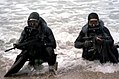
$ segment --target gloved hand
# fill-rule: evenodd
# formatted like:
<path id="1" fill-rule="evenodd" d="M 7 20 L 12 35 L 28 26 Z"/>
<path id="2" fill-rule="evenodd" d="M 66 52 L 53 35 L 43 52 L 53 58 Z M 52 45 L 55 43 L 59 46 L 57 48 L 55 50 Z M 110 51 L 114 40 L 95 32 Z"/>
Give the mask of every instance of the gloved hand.
<path id="1" fill-rule="evenodd" d="M 33 36 L 39 33 L 38 29 L 33 29 L 35 28 L 29 27 L 28 26 L 24 28 L 25 31 L 27 35 L 32 36 Z"/>
<path id="2" fill-rule="evenodd" d="M 15 44 L 14 42 L 13 47 L 18 48 L 18 44 L 16 42 Z"/>
<path id="3" fill-rule="evenodd" d="M 92 41 L 85 41 L 84 43 L 84 47 L 88 47 L 92 46 Z"/>
<path id="4" fill-rule="evenodd" d="M 14 48 L 21 49 L 26 49 L 26 47 L 24 46 L 20 47 L 22 46 L 19 46 L 19 43 L 14 43 L 13 46 Z"/>
<path id="5" fill-rule="evenodd" d="M 28 34 L 30 34 L 32 29 L 30 28 L 32 27 L 28 27 L 28 26 L 24 28 L 25 32 Z"/>
<path id="6" fill-rule="evenodd" d="M 96 37 L 96 40 L 97 44 L 101 45 L 102 43 L 103 45 L 104 40 L 104 38 L 103 40 L 101 36 L 97 36 L 99 37 Z"/>

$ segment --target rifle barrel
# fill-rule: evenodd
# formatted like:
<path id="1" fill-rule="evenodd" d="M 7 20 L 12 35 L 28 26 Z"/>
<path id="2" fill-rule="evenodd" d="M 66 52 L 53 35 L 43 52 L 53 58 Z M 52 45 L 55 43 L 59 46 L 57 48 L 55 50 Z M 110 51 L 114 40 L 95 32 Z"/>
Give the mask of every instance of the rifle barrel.
<path id="1" fill-rule="evenodd" d="M 14 47 L 6 50 L 4 51 L 7 52 L 13 49 L 16 49 Z"/>

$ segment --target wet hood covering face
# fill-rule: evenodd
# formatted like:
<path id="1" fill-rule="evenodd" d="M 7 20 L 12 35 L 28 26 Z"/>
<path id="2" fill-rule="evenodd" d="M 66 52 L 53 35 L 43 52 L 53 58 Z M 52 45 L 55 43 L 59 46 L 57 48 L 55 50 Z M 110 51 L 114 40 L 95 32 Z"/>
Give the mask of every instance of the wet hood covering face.
<path id="1" fill-rule="evenodd" d="M 97 13 L 90 13 L 88 16 L 88 24 L 89 28 L 90 28 L 97 27 L 95 28 L 99 27 L 99 18 Z M 93 24 L 92 22 L 91 24 L 91 20 L 94 20 Z M 96 22 L 94 21 L 97 20 Z"/>
<path id="2" fill-rule="evenodd" d="M 39 21 L 39 27 L 40 25 L 39 29 L 38 27 L 39 31 L 43 31 L 47 26 L 47 24 L 45 20 L 41 17 L 40 16 L 37 12 L 32 12 L 29 16 L 27 22 L 27 23 L 29 27 L 28 21 L 32 19 L 33 20 L 34 19 Z"/>
<path id="3" fill-rule="evenodd" d="M 83 33 L 86 33 L 87 35 L 87 31 L 90 29 L 92 29 L 88 27 L 88 23 L 86 23 L 82 28 Z M 95 28 L 96 29 L 102 29 L 106 26 L 104 26 L 104 22 L 101 20 L 99 20 L 99 27 Z"/>
<path id="4" fill-rule="evenodd" d="M 88 17 L 88 20 L 92 19 L 96 19 L 99 20 L 98 14 L 96 13 L 90 13 Z"/>
<path id="5" fill-rule="evenodd" d="M 29 15 L 28 20 L 29 21 L 30 19 L 34 19 L 39 20 L 39 14 L 37 12 L 33 12 Z"/>
<path id="6" fill-rule="evenodd" d="M 32 27 L 39 28 L 39 14 L 37 12 L 33 12 L 29 16 L 27 21 L 28 26 L 32 26 Z M 32 23 L 30 23 L 30 21 L 37 21 L 38 23 L 35 24 L 34 22 L 33 24 Z M 31 25 L 32 24 L 32 25 Z"/>

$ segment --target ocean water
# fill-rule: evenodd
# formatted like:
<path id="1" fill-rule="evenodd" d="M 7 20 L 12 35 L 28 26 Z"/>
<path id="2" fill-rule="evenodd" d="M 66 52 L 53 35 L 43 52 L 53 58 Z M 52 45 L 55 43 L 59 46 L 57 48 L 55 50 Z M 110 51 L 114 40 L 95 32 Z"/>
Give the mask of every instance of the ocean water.
<path id="1" fill-rule="evenodd" d="M 78 35 L 83 25 L 87 24 L 87 17 L 89 13 L 94 12 L 98 13 L 100 18 L 104 21 L 105 25 L 110 31 L 112 36 L 113 36 L 115 43 L 119 41 L 119 0 L 22 0 L 1 0 L 0 3 L 0 37 L 1 35 L 0 42 L 0 56 L 1 56 L 0 60 L 7 61 L 6 58 L 7 58 L 12 61 L 8 63 L 12 63 L 15 59 L 16 57 L 21 51 L 17 49 L 9 51 L 10 52 L 3 52 L 7 49 L 11 48 L 14 42 L 15 43 L 18 39 L 23 29 L 27 24 L 27 19 L 30 13 L 33 12 L 38 12 L 42 18 L 43 17 L 45 19 L 48 25 L 52 30 L 54 35 L 57 42 L 57 48 L 55 49 L 55 53 L 58 54 L 57 59 L 58 63 L 59 63 L 58 67 L 58 71 L 60 72 L 64 72 L 77 66 L 82 67 L 84 68 L 82 70 L 97 72 L 110 73 L 111 73 L 119 71 L 119 64 L 114 64 L 108 63 L 101 65 L 98 61 L 94 61 L 90 62 L 85 60 L 82 60 L 81 56 L 82 54 L 82 50 L 80 49 L 76 49 L 74 46 L 74 42 Z M 9 68 L 11 66 L 7 63 Z M 8 68 L 6 68 L 7 72 Z"/>

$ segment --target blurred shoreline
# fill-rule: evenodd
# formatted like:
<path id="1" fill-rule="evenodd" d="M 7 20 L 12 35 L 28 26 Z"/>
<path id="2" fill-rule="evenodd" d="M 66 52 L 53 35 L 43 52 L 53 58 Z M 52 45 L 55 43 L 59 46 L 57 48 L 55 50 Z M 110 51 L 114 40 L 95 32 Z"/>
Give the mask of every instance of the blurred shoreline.
<path id="1" fill-rule="evenodd" d="M 35 75 L 36 74 L 32 75 L 28 75 L 24 74 L 16 76 L 10 77 L 4 77 L 5 72 L 6 72 L 4 68 L 6 67 L 1 67 L 6 63 L 4 61 L 3 63 L 0 59 L 0 64 L 4 64 L 2 65 L 0 65 L 0 79 L 119 79 L 119 75 L 118 77 L 119 74 L 119 70 L 118 72 L 110 73 L 95 72 L 85 70 L 84 71 L 82 66 L 82 68 L 78 66 L 69 70 L 66 72 L 61 74 L 61 73 L 56 74 L 58 75 L 52 76 L 48 76 L 48 74 L 44 74 L 43 76 L 43 74 Z"/>

